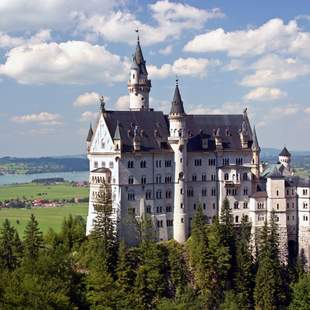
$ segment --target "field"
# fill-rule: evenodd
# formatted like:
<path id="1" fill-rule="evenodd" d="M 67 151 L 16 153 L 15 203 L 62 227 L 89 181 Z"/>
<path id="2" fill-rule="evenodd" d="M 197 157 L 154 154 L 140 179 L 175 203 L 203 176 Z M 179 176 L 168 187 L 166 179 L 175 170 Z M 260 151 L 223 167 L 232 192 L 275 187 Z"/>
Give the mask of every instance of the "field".
<path id="1" fill-rule="evenodd" d="M 2 226 L 3 221 L 7 218 L 11 223 L 17 229 L 20 236 L 23 236 L 24 230 L 26 225 L 29 220 L 31 213 L 33 213 L 39 223 L 40 229 L 45 233 L 49 228 L 53 228 L 56 232 L 60 230 L 63 219 L 70 214 L 74 215 L 82 215 L 86 220 L 87 210 L 87 203 L 81 204 L 70 204 L 63 207 L 47 208 L 18 209 L 9 209 L 5 208 L 0 210 L 0 225 Z M 16 222 L 19 221 L 19 224 Z"/>
<path id="2" fill-rule="evenodd" d="M 88 188 L 84 187 L 73 187 L 70 183 L 66 183 L 53 185 L 43 185 L 32 183 L 28 183 L 26 184 L 10 185 L 0 186 L 0 201 L 2 201 L 19 198 L 22 199 L 31 199 L 31 200 L 39 198 L 51 200 L 56 199 L 60 199 L 83 198 L 88 197 Z"/>

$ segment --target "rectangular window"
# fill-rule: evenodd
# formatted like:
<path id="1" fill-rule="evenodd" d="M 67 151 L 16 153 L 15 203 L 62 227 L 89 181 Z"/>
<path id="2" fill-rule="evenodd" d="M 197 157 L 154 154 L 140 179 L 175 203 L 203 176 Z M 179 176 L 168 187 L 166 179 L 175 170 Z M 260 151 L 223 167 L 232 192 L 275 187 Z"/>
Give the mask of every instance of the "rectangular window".
<path id="1" fill-rule="evenodd" d="M 146 195 L 146 200 L 151 200 L 152 198 L 152 191 L 148 190 L 149 191 L 146 191 L 145 197 Z"/>
<path id="2" fill-rule="evenodd" d="M 165 160 L 165 167 L 171 167 L 172 165 L 172 164 L 171 160 Z"/>
<path id="3" fill-rule="evenodd" d="M 95 161 L 94 164 L 94 168 L 98 168 L 98 161 Z"/>
<path id="4" fill-rule="evenodd" d="M 205 181 L 207 180 L 206 174 L 204 172 L 202 175 L 202 181 L 206 182 Z"/>
<path id="5" fill-rule="evenodd" d="M 207 196 L 207 190 L 208 189 L 204 188 L 202 190 L 202 195 L 203 197 Z"/>
<path id="6" fill-rule="evenodd" d="M 242 165 L 243 163 L 243 159 L 241 158 L 236 158 L 236 165 Z"/>
<path id="7" fill-rule="evenodd" d="M 197 181 L 197 176 L 196 175 L 192 175 L 192 181 Z"/>
<path id="8" fill-rule="evenodd" d="M 214 159 L 210 159 L 208 160 L 209 166 L 215 166 L 216 162 L 216 160 Z"/>
<path id="9" fill-rule="evenodd" d="M 129 192 L 128 195 L 128 200 L 130 201 L 134 201 L 135 199 L 135 193 L 133 192 Z"/>
<path id="10" fill-rule="evenodd" d="M 202 160 L 200 159 L 195 159 L 194 162 L 194 166 L 201 166 L 202 164 Z"/>
<path id="11" fill-rule="evenodd" d="M 229 166 L 229 158 L 223 158 L 223 166 Z"/>
<path id="12" fill-rule="evenodd" d="M 168 220 L 166 221 L 167 227 L 169 227 L 173 226 L 173 220 Z"/>

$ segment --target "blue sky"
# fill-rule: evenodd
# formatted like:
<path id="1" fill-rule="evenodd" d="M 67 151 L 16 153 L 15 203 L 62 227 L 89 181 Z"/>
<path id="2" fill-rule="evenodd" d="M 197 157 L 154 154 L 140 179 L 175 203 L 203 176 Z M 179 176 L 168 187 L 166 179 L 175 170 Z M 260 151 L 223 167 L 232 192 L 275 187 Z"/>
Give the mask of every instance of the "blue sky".
<path id="1" fill-rule="evenodd" d="M 135 28 L 140 28 L 141 43 L 153 86 L 150 94 L 152 107 L 168 111 L 175 83 L 175 75 L 179 77 L 181 90 L 187 113 L 240 113 L 247 106 L 252 124 L 256 126 L 260 144 L 264 147 L 281 147 L 285 145 L 291 150 L 309 150 L 310 112 L 310 2 L 306 0 L 294 1 L 287 0 L 259 1 L 238 0 L 206 1 L 164 1 L 52 0 L 1 0 L 0 5 L 0 141 L 2 146 L 0 155 L 27 156 L 74 154 L 85 153 L 85 139 L 89 125 L 94 119 L 99 107 L 98 98 L 99 94 L 107 98 L 108 109 L 126 109 L 128 103 L 127 90 L 128 69 L 136 41 Z"/>

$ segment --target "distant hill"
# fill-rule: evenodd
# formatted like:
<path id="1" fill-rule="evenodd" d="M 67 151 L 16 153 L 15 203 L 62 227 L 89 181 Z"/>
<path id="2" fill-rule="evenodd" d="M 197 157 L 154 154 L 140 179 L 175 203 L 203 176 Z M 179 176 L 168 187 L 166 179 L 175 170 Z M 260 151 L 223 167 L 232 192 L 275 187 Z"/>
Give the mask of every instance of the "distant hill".
<path id="1" fill-rule="evenodd" d="M 0 158 L 0 174 L 32 174 L 36 173 L 59 172 L 83 171 L 87 171 L 89 169 L 88 162 L 86 155 L 76 155 L 72 156 L 65 156 L 30 158 L 4 157 Z"/>

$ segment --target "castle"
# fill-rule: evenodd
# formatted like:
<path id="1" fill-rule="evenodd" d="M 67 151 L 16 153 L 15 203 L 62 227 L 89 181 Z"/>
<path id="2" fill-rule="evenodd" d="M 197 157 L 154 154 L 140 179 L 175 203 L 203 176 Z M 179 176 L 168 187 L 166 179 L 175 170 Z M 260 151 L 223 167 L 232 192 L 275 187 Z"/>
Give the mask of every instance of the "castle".
<path id="1" fill-rule="evenodd" d="M 190 234 L 192 220 L 198 207 L 201 206 L 207 219 L 211 223 L 214 217 L 220 214 L 223 201 L 227 196 L 231 207 L 235 225 L 240 224 L 242 217 L 251 222 L 253 231 L 260 229 L 273 209 L 279 226 L 282 248 L 286 250 L 302 252 L 306 259 L 310 259 L 310 180 L 294 176 L 291 164 L 291 155 L 285 147 L 279 155 L 279 163 L 265 166 L 260 162 L 260 148 L 255 129 L 251 128 L 246 109 L 242 114 L 218 115 L 195 115 L 187 114 L 182 99 L 178 83 L 176 84 L 169 115 L 153 110 L 148 103 L 151 84 L 138 37 L 136 49 L 132 62 L 128 84 L 130 102 L 129 111 L 108 111 L 102 98 L 98 119 L 94 127 L 90 127 L 87 139 L 88 156 L 90 165 L 90 196 L 87 223 L 87 234 L 91 231 L 96 213 L 93 204 L 100 193 L 100 186 L 104 183 L 110 186 L 112 198 L 113 217 L 119 236 L 130 244 L 137 242 L 137 232 L 130 218 L 140 218 L 146 213 L 150 215 L 158 240 L 174 239 L 179 242 L 184 242 Z"/>

